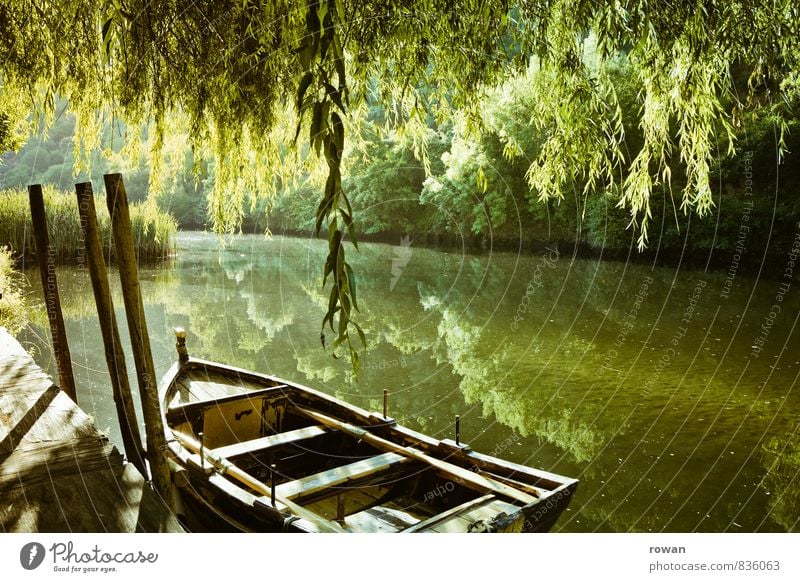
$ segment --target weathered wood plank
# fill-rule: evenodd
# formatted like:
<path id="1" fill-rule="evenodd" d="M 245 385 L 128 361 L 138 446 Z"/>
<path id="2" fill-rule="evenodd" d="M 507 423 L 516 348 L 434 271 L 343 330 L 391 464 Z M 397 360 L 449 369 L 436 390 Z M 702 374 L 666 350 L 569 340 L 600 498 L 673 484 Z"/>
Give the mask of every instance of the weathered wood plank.
<path id="1" fill-rule="evenodd" d="M 524 492 L 484 476 L 477 475 L 468 470 L 443 460 L 435 458 L 415 449 L 403 446 L 378 436 L 362 428 L 342 422 L 336 419 L 315 411 L 296 406 L 294 410 L 324 425 L 340 430 L 369 443 L 384 450 L 391 451 L 427 464 L 446 474 L 454 481 L 458 483 L 480 491 L 492 491 L 497 494 L 528 504 L 536 502 L 537 498 Z"/>
<path id="2" fill-rule="evenodd" d="M 315 425 L 295 430 L 259 438 L 248 441 L 213 449 L 214 453 L 224 458 L 228 458 L 248 453 L 252 453 L 287 444 L 313 438 L 322 435 L 328 431 L 322 426 Z"/>
<path id="3" fill-rule="evenodd" d="M 278 385 L 251 391 L 232 394 L 218 394 L 212 398 L 199 401 L 193 401 L 183 404 L 179 404 L 168 409 L 165 414 L 168 424 L 173 424 L 179 422 L 185 418 L 190 418 L 198 414 L 203 410 L 233 402 L 252 402 L 260 399 L 272 397 L 279 398 L 283 397 L 281 390 L 287 387 L 285 385 Z"/>
<path id="4" fill-rule="evenodd" d="M 363 478 L 403 462 L 407 462 L 408 458 L 398 454 L 389 452 L 365 459 L 343 466 L 337 467 L 296 480 L 281 484 L 276 489 L 280 496 L 291 499 L 317 492 L 323 489 L 340 485 L 349 481 Z"/>
<path id="5" fill-rule="evenodd" d="M 403 533 L 410 533 L 424 531 L 433 527 L 443 522 L 448 521 L 465 512 L 487 504 L 494 498 L 494 494 L 489 494 L 473 499 L 417 523 L 403 530 Z"/>
<path id="6" fill-rule="evenodd" d="M 270 498 L 271 492 L 267 485 L 228 461 L 210 452 L 204 452 L 207 461 L 211 463 L 217 470 L 244 485 L 253 491 L 260 493 L 263 497 L 256 498 L 256 502 L 266 505 L 272 503 Z M 346 531 L 336 523 L 323 519 L 318 515 L 291 501 L 276 494 L 274 501 L 279 507 L 284 506 L 294 514 L 312 523 L 322 532 L 339 533 Z M 199 454 L 201 449 L 200 444 L 193 438 L 173 430 L 173 435 L 180 444 L 192 453 Z"/>
<path id="7" fill-rule="evenodd" d="M 387 506 L 375 506 L 349 516 L 345 519 L 347 524 L 360 533 L 392 533 L 403 531 L 419 521 L 416 517 L 405 511 Z"/>
<path id="8" fill-rule="evenodd" d="M 120 464 L 78 474 L 62 475 L 57 479 L 18 487 L 3 493 L 0 509 L 0 532 L 50 532 L 54 533 L 73 532 L 173 532 L 182 531 L 175 517 L 169 513 L 138 472 L 131 464 Z"/>
<path id="9" fill-rule="evenodd" d="M 58 387 L 50 383 L 45 390 L 39 390 L 40 386 L 34 386 L 34 390 L 30 393 L 12 394 L 0 393 L 0 456 L 10 454 L 46 410 L 59 393 Z"/>
<path id="10" fill-rule="evenodd" d="M 93 423 L 90 417 L 58 389 L 22 348 L 4 329 L 0 328 L 0 532 L 86 532 L 183 531 L 177 520 L 131 464 L 125 464 L 121 455 Z"/>
<path id="11" fill-rule="evenodd" d="M 520 509 L 497 499 L 488 503 L 467 509 L 453 516 L 449 519 L 440 521 L 427 529 L 426 531 L 441 533 L 468 533 L 471 531 L 488 531 L 481 529 L 481 522 L 487 523 L 502 513 L 510 515 Z M 519 519 L 523 519 L 521 515 Z"/>
<path id="12" fill-rule="evenodd" d="M 111 464 L 123 465 L 123 459 L 117 450 L 106 440 L 97 437 L 44 443 L 24 449 L 18 448 L 12 454 L 5 458 L 0 466 L 0 493 L 5 492 L 9 486 L 28 486 L 40 482 L 60 479 L 62 475 L 71 475 L 103 468 Z"/>

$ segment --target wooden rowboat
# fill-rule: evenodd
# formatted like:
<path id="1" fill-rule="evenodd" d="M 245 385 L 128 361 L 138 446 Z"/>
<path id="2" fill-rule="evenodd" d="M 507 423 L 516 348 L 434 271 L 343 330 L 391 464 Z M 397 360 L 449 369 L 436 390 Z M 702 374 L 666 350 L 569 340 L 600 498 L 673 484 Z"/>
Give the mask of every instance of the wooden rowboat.
<path id="1" fill-rule="evenodd" d="M 179 360 L 161 381 L 160 394 L 168 457 L 175 486 L 173 504 L 189 530 L 218 531 L 385 532 L 508 532 L 549 530 L 569 502 L 578 484 L 576 480 L 484 455 L 452 440 L 437 440 L 404 427 L 383 415 L 369 412 L 315 390 L 278 378 L 187 356 L 184 331 L 177 330 Z"/>

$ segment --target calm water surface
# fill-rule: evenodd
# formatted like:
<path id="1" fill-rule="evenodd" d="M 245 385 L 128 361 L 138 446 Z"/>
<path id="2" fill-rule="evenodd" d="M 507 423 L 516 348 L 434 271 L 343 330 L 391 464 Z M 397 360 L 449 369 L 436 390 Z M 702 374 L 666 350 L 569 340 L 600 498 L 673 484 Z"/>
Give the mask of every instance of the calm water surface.
<path id="1" fill-rule="evenodd" d="M 319 284 L 326 242 L 250 235 L 234 238 L 221 250 L 214 235 L 181 233 L 176 261 L 140 272 L 156 368 L 162 375 L 175 359 L 173 326 L 186 327 L 191 354 L 290 378 L 369 409 L 381 409 L 383 388 L 390 390 L 390 413 L 407 426 L 442 438 L 452 437 L 454 415 L 462 416 L 462 436 L 474 449 L 581 479 L 577 497 L 555 527 L 559 531 L 794 531 L 800 528 L 800 397 L 798 393 L 800 284 L 780 287 L 780 271 L 760 280 L 725 273 L 661 268 L 607 261 L 577 260 L 553 250 L 536 257 L 498 253 L 475 256 L 397 245 L 364 244 L 351 256 L 359 278 L 360 320 L 370 345 L 357 383 L 347 361 L 334 359 L 320 345 L 320 323 L 328 299 Z M 61 268 L 59 280 L 81 404 L 121 445 L 87 271 Z M 54 374 L 54 365 L 41 341 L 48 336 L 40 324 L 27 340 L 40 353 L 36 358 Z M 117 274 L 111 274 L 122 335 L 127 337 Z"/>

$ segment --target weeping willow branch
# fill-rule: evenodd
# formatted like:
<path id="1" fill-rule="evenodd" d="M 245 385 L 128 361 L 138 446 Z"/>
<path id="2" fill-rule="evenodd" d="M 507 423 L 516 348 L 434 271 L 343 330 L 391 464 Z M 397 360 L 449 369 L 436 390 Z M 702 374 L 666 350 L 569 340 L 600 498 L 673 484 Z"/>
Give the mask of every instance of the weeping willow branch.
<path id="1" fill-rule="evenodd" d="M 599 3 L 592 0 L 451 1 L 431 0 L 222 0 L 204 3 L 138 0 L 6 0 L 0 4 L 0 144 L 17 148 L 24 125 L 19 112 L 39 111 L 41 119 L 52 120 L 57 96 L 68 100 L 77 117 L 76 160 L 80 170 L 88 167 L 107 117 L 125 120 L 128 142 L 146 138 L 155 187 L 159 184 L 159 162 L 171 139 L 182 139 L 191 146 L 194 160 L 209 159 L 216 170 L 208 207 L 217 231 L 237 229 L 247 200 L 270 199 L 279 185 L 322 173 L 316 231 L 327 229 L 329 248 L 322 279 L 332 287 L 323 329 L 335 333 L 334 348 L 347 347 L 357 367 L 357 348 L 365 338 L 352 318 L 357 311 L 355 275 L 346 260 L 345 246 L 356 243 L 353 210 L 342 187 L 346 127 L 352 127 L 367 103 L 384 102 L 406 130 L 420 159 L 426 160 L 424 117 L 431 112 L 439 122 L 458 114 L 472 131 L 481 130 L 480 103 L 485 91 L 534 66 L 538 72 L 530 86 L 531 122 L 544 136 L 537 152 L 520 152 L 508 143 L 508 155 L 527 155 L 531 160 L 528 176 L 534 198 L 557 199 L 577 183 L 586 196 L 615 192 L 619 205 L 629 210 L 632 228 L 639 228 L 639 246 L 646 246 L 651 194 L 659 185 L 671 185 L 673 165 L 686 169 L 680 208 L 703 215 L 712 209 L 709 173 L 719 139 L 735 150 L 732 127 L 748 108 L 769 102 L 782 132 L 800 88 L 800 14 L 795 0 L 682 1 L 638 0 Z M 623 119 L 610 73 L 622 58 L 639 89 L 637 119 Z M 734 67 L 751 71 L 751 82 L 742 95 L 735 87 L 730 71 Z M 643 145 L 628 154 L 625 128 L 637 125 L 642 132 Z M 485 190 L 488 173 L 478 172 Z"/>

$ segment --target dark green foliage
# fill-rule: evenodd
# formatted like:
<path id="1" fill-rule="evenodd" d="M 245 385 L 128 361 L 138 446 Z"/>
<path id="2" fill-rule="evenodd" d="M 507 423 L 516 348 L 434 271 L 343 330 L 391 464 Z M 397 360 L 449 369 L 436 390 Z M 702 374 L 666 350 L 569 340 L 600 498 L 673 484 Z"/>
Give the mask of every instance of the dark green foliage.
<path id="1" fill-rule="evenodd" d="M 655 2 L 648 0 L 600 3 L 591 1 L 509 2 L 415 0 L 346 2 L 339 0 L 255 0 L 190 3 L 131 0 L 124 2 L 57 0 L 44 9 L 25 0 L 11 0 L 0 5 L 0 57 L 3 91 L 0 95 L 0 142 L 17 148 L 18 124 L 8 113 L 26 105 L 53 120 L 58 95 L 67 99 L 77 113 L 80 148 L 86 157 L 98 143 L 104 114 L 112 112 L 131 125 L 126 140 L 139 141 L 144 127 L 152 123 L 149 145 L 153 175 L 162 172 L 157 160 L 170 139 L 181 132 L 194 151 L 214 160 L 216 170 L 208 201 L 210 220 L 217 230 L 240 228 L 248 200 L 267 199 L 299 175 L 285 144 L 324 163 L 328 181 L 318 193 L 314 228 L 328 233 L 329 252 L 324 269 L 332 278 L 328 323 L 339 330 L 336 341 L 351 343 L 347 334 L 353 287 L 341 240 L 355 242 L 354 208 L 343 183 L 342 157 L 368 102 L 380 100 L 387 125 L 408 128 L 411 148 L 426 167 L 424 126 L 430 114 L 441 124 L 459 117 L 447 170 L 423 186 L 421 201 L 449 213 L 446 220 L 430 226 L 485 239 L 508 228 L 522 232 L 530 222 L 570 216 L 571 197 L 582 214 L 585 198 L 613 193 L 636 226 L 638 248 L 646 247 L 661 190 L 672 192 L 681 210 L 708 217 L 714 210 L 712 179 L 717 157 L 733 151 L 742 119 L 755 108 L 769 107 L 782 151 L 800 86 L 797 1 Z M 521 154 L 527 168 L 522 182 L 517 168 L 501 167 L 490 137 L 473 141 L 485 92 L 525 70 L 535 62 L 536 74 L 527 87 L 527 119 L 515 126 L 486 124 L 510 159 Z M 25 159 L 25 167 L 60 183 L 59 160 L 43 151 L 41 159 Z M 564 207 L 546 206 L 546 214 L 526 204 L 529 189 L 541 201 L 568 201 Z M 619 90 L 619 60 L 626 56 L 628 89 Z"/>

